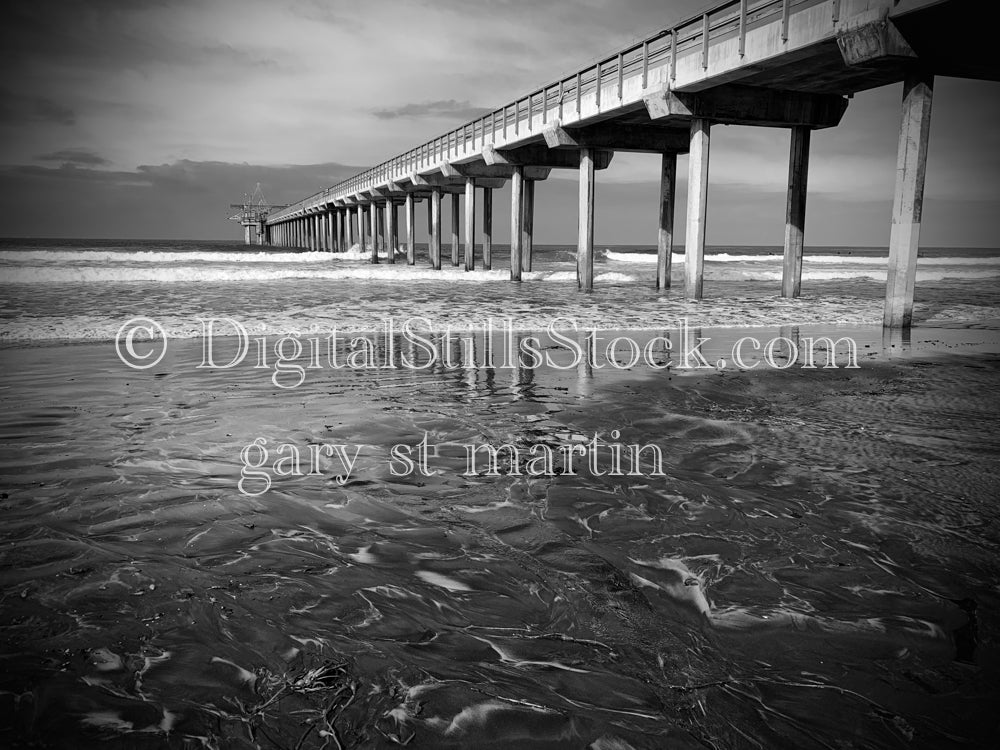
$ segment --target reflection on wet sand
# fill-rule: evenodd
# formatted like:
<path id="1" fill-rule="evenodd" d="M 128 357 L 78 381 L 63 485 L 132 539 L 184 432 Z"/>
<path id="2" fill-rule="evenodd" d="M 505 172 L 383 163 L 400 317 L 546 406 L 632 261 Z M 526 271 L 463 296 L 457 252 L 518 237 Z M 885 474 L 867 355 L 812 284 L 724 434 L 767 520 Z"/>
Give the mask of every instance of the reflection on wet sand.
<path id="1" fill-rule="evenodd" d="M 189 341 L 148 374 L 125 371 L 106 345 L 77 346 L 71 367 L 52 349 L 21 350 L 2 376 L 3 524 L 3 736 L 62 745 L 249 747 L 838 747 L 941 747 L 984 744 L 996 729 L 998 569 L 998 361 L 988 357 L 864 360 L 861 369 L 658 371 L 593 367 L 589 356 L 568 368 L 536 367 L 519 355 L 511 367 L 316 371 L 295 391 L 281 391 L 252 367 L 198 371 L 199 343 Z M 660 445 L 666 476 L 467 474 L 465 445 L 555 445 L 616 430 L 624 443 Z M 239 493 L 240 449 L 258 435 L 276 443 L 357 445 L 357 463 L 343 484 L 335 462 L 318 475 L 276 477 L 271 490 L 255 498 Z M 418 443 L 427 435 L 434 472 L 395 476 L 388 466 L 391 445 Z M 448 344 L 457 363 L 482 351 L 456 338 Z M 805 331 L 767 331 L 799 345 Z"/>

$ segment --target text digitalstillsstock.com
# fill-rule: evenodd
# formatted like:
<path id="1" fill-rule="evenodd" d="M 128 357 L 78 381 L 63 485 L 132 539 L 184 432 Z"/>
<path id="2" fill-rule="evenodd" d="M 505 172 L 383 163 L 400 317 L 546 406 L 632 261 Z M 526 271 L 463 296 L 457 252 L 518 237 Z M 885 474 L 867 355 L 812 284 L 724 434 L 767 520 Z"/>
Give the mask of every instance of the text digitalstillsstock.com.
<path id="1" fill-rule="evenodd" d="M 720 370 L 732 365 L 747 371 L 761 366 L 781 370 L 797 365 L 801 369 L 857 369 L 857 343 L 849 337 L 804 337 L 800 339 L 778 336 L 765 341 L 745 335 L 732 344 L 725 357 L 712 358 L 704 352 L 711 339 L 682 317 L 671 329 L 674 334 L 638 336 L 579 327 L 574 319 L 556 318 L 540 334 L 516 331 L 511 320 L 486 319 L 479 325 L 435 329 L 427 318 L 411 317 L 399 323 L 393 318 L 384 320 L 380 334 L 345 334 L 336 330 L 285 333 L 278 337 L 251 336 L 244 325 L 231 318 L 194 318 L 201 325 L 201 360 L 196 369 L 224 370 L 244 366 L 270 372 L 270 379 L 277 388 L 292 389 L 303 385 L 310 370 L 367 370 L 504 369 L 549 367 L 555 370 L 572 370 L 584 365 L 595 370 L 646 367 L 652 370 Z M 168 335 L 162 325 L 149 318 L 132 318 L 119 329 L 115 347 L 120 360 L 132 369 L 148 369 L 160 363 L 167 350 Z M 838 346 L 842 350 L 844 364 L 838 364 Z"/>
<path id="2" fill-rule="evenodd" d="M 460 468 L 464 468 L 463 476 L 474 477 L 516 476 L 533 478 L 576 475 L 581 471 L 593 476 L 664 477 L 662 449 L 654 444 L 619 443 L 620 431 L 616 429 L 609 432 L 610 441 L 604 441 L 597 432 L 589 440 L 578 434 L 555 446 L 545 443 L 536 443 L 529 446 L 506 443 L 497 445 L 488 443 L 448 444 L 449 448 L 465 453 Z M 357 468 L 363 445 L 335 443 L 310 443 L 303 450 L 293 443 L 281 443 L 271 448 L 266 438 L 257 437 L 240 451 L 241 470 L 237 488 L 244 495 L 257 496 L 269 491 L 275 478 L 333 475 L 333 482 L 342 486 L 348 483 Z M 430 477 L 443 471 L 432 466 L 432 460 L 439 457 L 439 445 L 429 441 L 425 431 L 423 439 L 415 445 L 401 443 L 390 446 L 387 468 L 392 477 L 422 476 Z"/>

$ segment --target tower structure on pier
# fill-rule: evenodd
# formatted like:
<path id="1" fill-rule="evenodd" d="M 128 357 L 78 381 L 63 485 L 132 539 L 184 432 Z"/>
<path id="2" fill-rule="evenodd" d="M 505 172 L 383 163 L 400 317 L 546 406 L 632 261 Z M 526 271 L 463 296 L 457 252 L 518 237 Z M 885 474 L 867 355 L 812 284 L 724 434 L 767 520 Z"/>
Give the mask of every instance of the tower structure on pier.
<path id="1" fill-rule="evenodd" d="M 229 218 L 233 221 L 238 221 L 244 229 L 244 242 L 248 245 L 259 244 L 257 245 L 269 244 L 266 220 L 271 211 L 282 209 L 288 207 L 284 205 L 272 205 L 268 203 L 263 195 L 259 181 L 252 194 L 245 193 L 243 202 L 239 204 L 230 204 L 230 208 L 235 208 L 240 210 Z"/>

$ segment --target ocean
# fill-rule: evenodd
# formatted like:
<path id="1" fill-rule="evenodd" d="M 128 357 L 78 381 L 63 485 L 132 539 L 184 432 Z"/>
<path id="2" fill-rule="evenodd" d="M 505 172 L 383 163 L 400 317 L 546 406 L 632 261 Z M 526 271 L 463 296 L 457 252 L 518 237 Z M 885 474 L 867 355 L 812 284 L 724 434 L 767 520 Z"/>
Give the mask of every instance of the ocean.
<path id="1" fill-rule="evenodd" d="M 987 747 L 999 732 L 1000 640 L 1000 249 L 938 248 L 920 252 L 912 332 L 882 335 L 885 248 L 808 248 L 800 299 L 780 298 L 781 248 L 713 247 L 706 256 L 705 300 L 684 299 L 682 255 L 674 255 L 672 288 L 655 290 L 655 253 L 651 247 L 598 246 L 593 294 L 577 292 L 573 247 L 540 245 L 522 284 L 508 282 L 507 247 L 494 248 L 494 271 L 452 269 L 446 243 L 443 271 L 430 270 L 422 244 L 415 264 L 369 264 L 360 250 L 335 255 L 192 241 L 3 240 L 0 244 L 0 602 L 0 741 L 7 746 L 234 748 L 622 748 Z"/>
<path id="2" fill-rule="evenodd" d="M 443 270 L 430 269 L 425 245 L 417 245 L 418 264 L 370 265 L 358 247 L 333 259 L 331 254 L 252 248 L 230 242 L 85 241 L 5 240 L 0 241 L 0 268 L 4 305 L 0 312 L 0 343 L 112 339 L 125 318 L 154 311 L 171 336 L 188 337 L 201 331 L 194 316 L 236 316 L 248 326 L 292 331 L 306 324 L 338 325 L 341 330 L 377 330 L 385 318 L 421 315 L 441 326 L 483 319 L 485 313 L 514 318 L 519 330 L 543 329 L 555 315 L 567 314 L 584 327 L 607 329 L 650 329 L 687 317 L 701 326 L 759 326 L 814 323 L 867 325 L 880 323 L 886 273 L 885 248 L 807 248 L 803 271 L 803 296 L 796 301 L 780 298 L 781 248 L 717 247 L 706 251 L 706 301 L 690 302 L 683 297 L 683 253 L 673 254 L 672 291 L 655 290 L 655 249 L 648 247 L 599 246 L 595 252 L 595 291 L 584 297 L 576 292 L 575 247 L 535 246 L 533 270 L 518 287 L 509 286 L 508 247 L 494 247 L 493 271 L 468 271 L 450 266 L 450 246 L 443 247 Z M 1000 249 L 922 249 L 917 274 L 915 322 L 932 324 L 1000 318 Z"/>

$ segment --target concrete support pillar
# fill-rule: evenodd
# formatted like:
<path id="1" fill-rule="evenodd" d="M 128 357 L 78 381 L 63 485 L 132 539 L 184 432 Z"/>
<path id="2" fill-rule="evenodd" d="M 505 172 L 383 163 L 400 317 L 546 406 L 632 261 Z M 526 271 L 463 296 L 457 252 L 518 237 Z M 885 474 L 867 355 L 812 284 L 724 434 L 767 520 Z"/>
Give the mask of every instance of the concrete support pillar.
<path id="1" fill-rule="evenodd" d="M 398 243 L 397 220 L 397 205 L 391 200 L 386 203 L 384 208 L 385 220 L 385 232 L 387 256 L 387 262 L 391 264 L 395 264 L 395 253 Z"/>
<path id="2" fill-rule="evenodd" d="M 243 224 L 244 232 L 244 245 L 252 245 L 251 224 Z"/>
<path id="3" fill-rule="evenodd" d="M 378 205 L 373 203 L 369 205 L 369 226 L 371 243 L 370 256 L 371 263 L 376 264 L 379 262 L 378 257 Z"/>
<path id="4" fill-rule="evenodd" d="M 432 267 L 436 270 L 441 270 L 441 264 L 442 247 L 441 236 L 441 197 L 442 193 L 440 188 L 434 187 L 431 194 L 430 209 L 431 216 L 430 227 L 430 245 L 429 249 Z"/>
<path id="5" fill-rule="evenodd" d="M 493 192 L 491 188 L 483 188 L 483 232 L 484 236 L 483 243 L 483 265 L 486 270 L 492 270 L 492 216 Z"/>
<path id="6" fill-rule="evenodd" d="M 786 219 L 782 283 L 782 296 L 792 298 L 800 296 L 804 241 L 810 137 L 811 130 L 804 126 L 796 126 L 791 129 L 789 171 L 786 210 Z"/>
<path id="7" fill-rule="evenodd" d="M 408 193 L 405 198 L 404 209 L 406 229 L 406 256 L 408 265 L 415 265 L 415 228 L 414 199 L 412 193 Z"/>
<path id="8" fill-rule="evenodd" d="M 580 149 L 579 184 L 579 200 L 577 266 L 578 286 L 582 291 L 593 291 L 593 254 L 595 183 L 594 172 L 595 168 L 593 150 L 588 148 Z"/>
<path id="9" fill-rule="evenodd" d="M 456 193 L 452 193 L 452 200 L 451 223 L 451 260 L 453 266 L 459 266 L 459 232 L 460 196 Z"/>
<path id="10" fill-rule="evenodd" d="M 386 216 L 388 211 L 389 203 L 379 204 L 379 222 L 378 226 L 380 251 L 384 254 L 388 254 L 390 238 L 386 230 L 387 224 L 387 220 Z"/>
<path id="11" fill-rule="evenodd" d="M 359 204 L 358 205 L 358 241 L 361 246 L 361 251 L 363 254 L 368 246 L 368 225 L 365 221 L 365 207 Z"/>
<path id="12" fill-rule="evenodd" d="M 510 272 L 512 281 L 521 281 L 522 273 L 523 206 L 523 166 L 514 166 L 511 184 L 511 225 L 510 248 Z"/>
<path id="13" fill-rule="evenodd" d="M 677 156 L 675 152 L 662 153 L 661 163 L 658 237 L 657 241 L 658 255 L 656 285 L 658 289 L 668 289 L 671 284 L 671 273 L 674 227 L 674 212 L 676 189 L 676 170 Z"/>
<path id="14" fill-rule="evenodd" d="M 524 243 L 522 253 L 522 271 L 532 271 L 533 239 L 533 225 L 535 180 L 525 180 L 524 189 L 524 218 L 523 222 L 524 228 Z"/>
<path id="15" fill-rule="evenodd" d="M 313 214 L 310 219 L 309 234 L 310 251 L 319 251 L 319 240 L 320 230 L 319 226 L 320 216 L 319 214 Z"/>
<path id="16" fill-rule="evenodd" d="M 690 139 L 687 219 L 685 246 L 685 288 L 687 296 L 694 299 L 701 299 L 703 295 L 703 274 L 708 188 L 710 133 L 711 123 L 705 119 L 697 118 L 691 121 Z"/>
<path id="17" fill-rule="evenodd" d="M 475 246 L 475 186 L 473 178 L 467 177 L 465 183 L 465 210 L 464 221 L 465 243 L 464 251 L 465 253 L 465 270 L 468 271 L 474 270 L 475 264 L 474 252 Z"/>
<path id="18" fill-rule="evenodd" d="M 336 209 L 335 244 L 336 252 L 342 252 L 348 249 L 347 239 L 349 220 L 349 214 L 347 209 Z"/>
<path id="19" fill-rule="evenodd" d="M 349 206 L 346 210 L 347 228 L 347 245 L 341 250 L 349 250 L 356 243 L 356 233 L 354 219 L 355 210 L 354 212 Z"/>
<path id="20" fill-rule="evenodd" d="M 934 80 L 933 74 L 915 70 L 907 73 L 903 88 L 902 115 L 899 138 L 888 264 L 888 270 L 883 325 L 887 328 L 908 328 L 911 324 L 925 176 Z"/>

